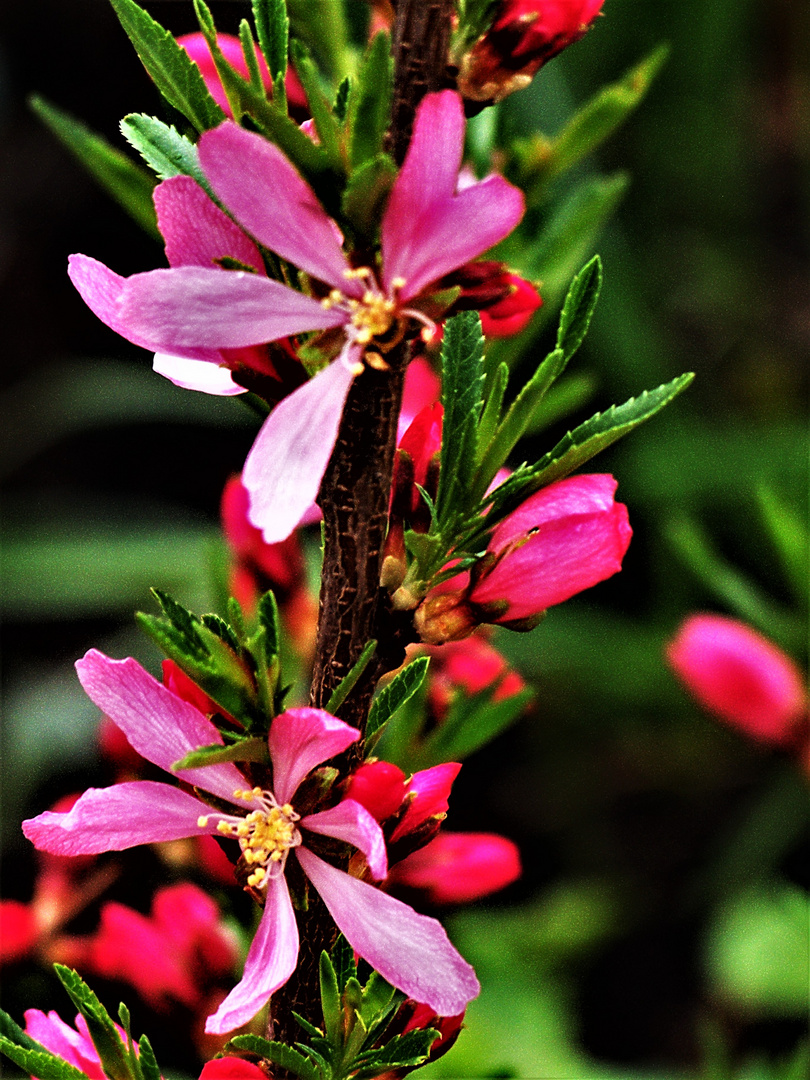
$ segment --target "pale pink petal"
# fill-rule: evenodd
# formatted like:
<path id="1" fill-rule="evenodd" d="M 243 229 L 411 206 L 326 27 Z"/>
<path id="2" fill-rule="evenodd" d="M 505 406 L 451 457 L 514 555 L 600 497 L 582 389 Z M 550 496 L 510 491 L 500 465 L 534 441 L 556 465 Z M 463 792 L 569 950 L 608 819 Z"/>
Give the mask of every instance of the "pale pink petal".
<path id="1" fill-rule="evenodd" d="M 294 970 L 297 962 L 299 943 L 297 924 L 284 877 L 279 875 L 268 882 L 264 912 L 247 956 L 242 979 L 221 1004 L 215 1013 L 206 1020 L 205 1030 L 209 1033 L 224 1034 L 248 1022 L 265 1004 L 273 992 L 286 982 Z"/>
<path id="2" fill-rule="evenodd" d="M 80 855 L 122 850 L 136 845 L 173 840 L 209 833 L 216 833 L 216 820 L 202 828 L 197 824 L 200 817 L 211 813 L 211 809 L 194 797 L 167 784 L 150 781 L 125 782 L 105 789 L 89 788 L 67 813 L 48 811 L 21 823 L 24 834 L 39 849 L 61 855 Z"/>
<path id="3" fill-rule="evenodd" d="M 249 515 L 251 523 L 261 530 L 266 543 L 277 543 L 288 537 L 314 501 L 335 443 L 344 406 L 354 375 L 349 365 L 339 358 L 279 403 L 264 423 L 245 462 L 241 480 L 251 496 Z"/>
<path id="4" fill-rule="evenodd" d="M 216 260 L 229 257 L 255 269 L 262 275 L 267 274 L 258 248 L 240 228 L 217 206 L 196 181 L 187 176 L 175 176 L 157 185 L 153 196 L 159 227 L 166 244 L 166 255 L 171 267 L 188 266 L 213 267 Z"/>
<path id="5" fill-rule="evenodd" d="M 87 1076 L 89 1080 L 104 1080 L 105 1075 L 101 1067 L 96 1049 L 89 1037 L 71 1027 L 59 1017 L 55 1011 L 50 1011 L 47 1015 L 36 1009 L 28 1009 L 24 1014 L 26 1023 L 25 1030 L 30 1037 L 55 1054 L 74 1066 Z"/>
<path id="6" fill-rule="evenodd" d="M 92 701 L 123 731 L 132 747 L 147 760 L 167 770 L 189 752 L 206 745 L 223 743 L 220 733 L 211 721 L 196 708 L 179 697 L 149 674 L 134 659 L 114 660 L 92 648 L 76 665 L 81 684 Z M 233 791 L 246 786 L 244 777 L 232 762 L 176 772 L 177 777 L 233 802 Z"/>
<path id="7" fill-rule="evenodd" d="M 259 344 L 302 332 L 336 327 L 344 324 L 348 317 L 337 308 L 327 310 L 316 300 L 268 278 L 246 271 L 224 271 L 212 268 L 186 266 L 137 274 L 125 279 L 119 304 L 119 319 L 125 336 L 145 342 L 155 351 L 173 353 L 193 347 L 214 350 Z"/>
<path id="8" fill-rule="evenodd" d="M 295 853 L 305 872 L 319 893 L 339 928 L 355 951 L 390 983 L 418 1002 L 428 1005 L 440 1016 L 458 1015 L 481 990 L 472 967 L 457 952 L 440 923 L 435 919 L 416 913 L 413 909 L 376 888 L 333 867 L 303 848 L 298 848 Z"/>
<path id="9" fill-rule="evenodd" d="M 361 296 L 363 289 L 361 282 L 346 280 L 345 273 L 349 265 L 336 237 L 333 223 L 308 185 L 280 149 L 258 134 L 251 133 L 231 122 L 203 134 L 198 145 L 201 166 L 214 192 L 243 228 L 262 244 L 299 268 L 350 295 Z"/>
<path id="10" fill-rule="evenodd" d="M 345 799 L 332 809 L 303 817 L 300 824 L 308 830 L 344 841 L 359 849 L 365 857 L 373 877 L 380 881 L 387 875 L 387 856 L 384 836 L 378 823 L 364 806 L 352 799 Z"/>
<path id="11" fill-rule="evenodd" d="M 464 119 L 461 98 L 450 90 L 425 96 L 417 111 L 413 137 L 403 166 L 393 186 L 382 222 L 383 284 L 389 293 L 396 278 L 404 279 L 406 283 L 398 294 L 406 302 L 431 282 L 481 254 L 506 236 L 520 222 L 524 209 L 523 194 L 500 176 L 491 176 L 456 193 L 464 136 Z"/>
<path id="12" fill-rule="evenodd" d="M 73 254 L 68 259 L 68 275 L 84 301 L 97 317 L 115 332 L 134 344 L 152 351 L 161 351 L 163 344 L 129 326 L 121 314 L 121 302 L 128 279 L 120 276 L 98 261 L 82 254 Z M 221 363 L 221 355 L 216 349 L 205 347 L 182 348 L 178 347 L 172 350 L 180 355 L 204 361 Z"/>
<path id="13" fill-rule="evenodd" d="M 229 370 L 219 364 L 160 353 L 156 353 L 153 360 L 153 371 L 162 375 L 179 387 L 218 396 L 233 396 L 247 392 L 245 388 L 234 382 Z"/>
<path id="14" fill-rule="evenodd" d="M 360 732 L 322 709 L 303 707 L 288 710 L 275 718 L 272 723 L 268 739 L 269 752 L 273 765 L 273 788 L 276 799 L 283 804 L 289 802 L 303 779 L 312 769 L 345 750 L 360 737 Z"/>

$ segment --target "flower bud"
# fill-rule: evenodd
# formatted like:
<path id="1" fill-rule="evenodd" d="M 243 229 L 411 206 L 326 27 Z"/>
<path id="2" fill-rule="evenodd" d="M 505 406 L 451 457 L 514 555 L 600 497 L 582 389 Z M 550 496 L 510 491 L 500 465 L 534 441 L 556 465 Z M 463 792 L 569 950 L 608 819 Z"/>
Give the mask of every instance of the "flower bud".
<path id="1" fill-rule="evenodd" d="M 445 318 L 464 310 L 479 310 L 484 335 L 491 338 L 507 337 L 518 333 L 525 328 L 534 313 L 542 304 L 542 298 L 530 282 L 510 271 L 505 263 L 488 260 L 479 260 L 466 264 L 443 279 L 441 285 L 445 288 L 459 287 L 461 292 L 446 313 Z"/>
<path id="2" fill-rule="evenodd" d="M 529 84 L 540 67 L 562 50 L 582 37 L 601 10 L 603 0 L 501 0 L 490 28 L 462 60 L 459 78 L 459 92 L 467 99 L 483 102 L 498 101 Z"/>
<path id="3" fill-rule="evenodd" d="M 478 620 L 507 624 L 536 619 L 544 610 L 604 580 L 619 571 L 632 534 L 626 507 L 612 499 L 618 483 L 606 473 L 569 477 L 537 492 L 503 520 L 493 533 L 487 549 L 491 561 L 474 579 L 468 601 L 486 616 Z"/>
<path id="4" fill-rule="evenodd" d="M 686 619 L 667 649 L 667 658 L 674 671 L 699 703 L 711 713 L 731 724 L 753 739 L 780 745 L 788 740 L 807 707 L 807 697 L 800 670 L 787 655 L 757 632 L 735 619 L 713 614 L 695 614 Z"/>
<path id="5" fill-rule="evenodd" d="M 431 903 L 438 905 L 471 902 L 501 889 L 515 881 L 523 871 L 517 846 L 505 837 L 491 833 L 456 833 L 443 830 L 425 846 L 391 867 L 388 880 L 390 884 L 424 891 Z"/>

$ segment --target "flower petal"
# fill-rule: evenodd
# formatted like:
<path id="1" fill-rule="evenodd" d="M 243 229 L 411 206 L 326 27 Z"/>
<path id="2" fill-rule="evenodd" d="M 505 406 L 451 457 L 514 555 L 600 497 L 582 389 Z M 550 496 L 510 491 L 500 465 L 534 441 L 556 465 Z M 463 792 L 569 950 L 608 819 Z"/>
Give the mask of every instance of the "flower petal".
<path id="1" fill-rule="evenodd" d="M 308 830 L 344 841 L 359 849 L 365 857 L 373 877 L 377 880 L 382 880 L 387 875 L 387 856 L 384 836 L 379 825 L 366 808 L 354 800 L 347 798 L 331 809 L 302 818 L 300 824 Z"/>
<path id="2" fill-rule="evenodd" d="M 268 742 L 270 756 L 273 764 L 273 786 L 276 799 L 282 804 L 290 801 L 301 782 L 312 769 L 345 750 L 361 736 L 359 730 L 341 721 L 322 709 L 303 707 L 288 710 L 275 718 L 271 725 Z"/>
<path id="3" fill-rule="evenodd" d="M 203 135 L 198 144 L 201 166 L 215 193 L 240 224 L 263 245 L 320 280 L 340 289 L 344 294 L 360 296 L 364 287 L 358 282 L 345 279 L 345 272 L 350 267 L 338 240 L 333 224 L 310 187 L 280 149 L 258 134 L 251 133 L 230 121 Z"/>
<path id="4" fill-rule="evenodd" d="M 163 345 L 138 332 L 121 317 L 121 301 L 128 279 L 120 276 L 100 262 L 85 255 L 73 254 L 68 259 L 68 275 L 84 301 L 97 317 L 114 331 L 134 344 L 152 351 L 160 351 Z M 220 353 L 214 349 L 202 347 L 182 348 L 178 347 L 172 351 L 181 355 L 204 361 L 221 363 Z"/>
<path id="5" fill-rule="evenodd" d="M 153 360 L 153 370 L 162 375 L 179 387 L 219 396 L 232 396 L 247 392 L 246 388 L 234 382 L 229 370 L 219 364 L 160 353 L 156 353 Z"/>
<path id="6" fill-rule="evenodd" d="M 400 300 L 406 301 L 419 293 L 426 285 L 478 256 L 505 237 L 519 222 L 525 210 L 522 192 L 500 176 L 492 176 L 455 194 L 464 140 L 464 116 L 460 97 L 453 90 L 425 96 L 419 106 L 414 125 L 414 133 L 404 164 L 393 186 L 382 222 L 383 283 L 389 293 L 396 278 L 403 278 L 407 284 L 399 291 Z"/>
<path id="7" fill-rule="evenodd" d="M 239 227 L 217 206 L 196 181 L 187 176 L 174 176 L 157 185 L 153 196 L 159 227 L 166 243 L 166 256 L 171 267 L 187 266 L 213 267 L 217 259 L 228 257 L 253 268 L 261 275 L 267 275 L 259 249 Z"/>
<path id="8" fill-rule="evenodd" d="M 178 839 L 206 833 L 216 834 L 216 821 L 202 829 L 198 824 L 198 817 L 212 811 L 204 803 L 179 789 L 162 783 L 150 781 L 125 782 L 105 789 L 89 788 L 66 814 L 48 811 L 22 823 L 23 833 L 39 849 L 61 855 L 93 854 L 121 850 L 137 845 Z"/>
<path id="9" fill-rule="evenodd" d="M 204 1029 L 209 1033 L 224 1034 L 248 1022 L 264 1005 L 273 992 L 286 982 L 294 970 L 297 962 L 299 946 L 298 929 L 287 886 L 283 874 L 269 880 L 264 911 L 246 960 L 242 979 L 220 1005 L 216 1012 L 208 1018 Z"/>
<path id="10" fill-rule="evenodd" d="M 448 809 L 448 800 L 452 786 L 461 768 L 460 764 L 449 761 L 415 773 L 408 784 L 408 794 L 415 793 L 415 797 L 410 801 L 406 811 L 390 838 L 396 840 L 415 829 L 434 815 L 445 815 Z"/>
<path id="11" fill-rule="evenodd" d="M 511 542 L 549 522 L 570 516 L 592 514 L 611 510 L 614 505 L 614 497 L 618 483 L 611 474 L 583 474 L 565 478 L 539 490 L 528 498 L 498 525 L 488 546 L 488 550 L 498 553 Z"/>
<path id="12" fill-rule="evenodd" d="M 295 853 L 305 872 L 321 896 L 339 928 L 355 950 L 390 983 L 418 1002 L 429 1005 L 440 1016 L 458 1015 L 481 990 L 472 967 L 457 952 L 440 923 L 435 919 L 416 913 L 412 908 L 370 885 L 333 867 L 303 848 L 298 848 Z"/>
<path id="13" fill-rule="evenodd" d="M 348 316 L 337 308 L 327 310 L 319 302 L 280 283 L 247 271 L 225 271 L 213 268 L 185 266 L 172 269 L 161 269 L 133 275 L 125 280 L 120 299 L 119 318 L 125 336 L 135 335 L 155 351 L 173 353 L 189 348 L 214 350 L 259 344 L 305 331 L 342 326 Z"/>
<path id="14" fill-rule="evenodd" d="M 264 423 L 245 461 L 242 480 L 251 497 L 249 516 L 252 523 L 262 531 L 266 543 L 278 543 L 290 535 L 316 497 L 336 439 L 344 406 L 354 375 L 349 366 L 339 358 L 279 403 Z"/>
<path id="15" fill-rule="evenodd" d="M 115 660 L 92 648 L 76 665 L 80 682 L 91 700 L 123 731 L 133 748 L 147 760 L 168 771 L 172 765 L 190 751 L 206 745 L 223 743 L 219 730 L 197 709 L 183 700 L 155 679 L 133 659 Z M 244 778 L 234 764 L 223 763 L 178 772 L 174 775 L 232 802 L 234 789 L 246 787 Z"/>

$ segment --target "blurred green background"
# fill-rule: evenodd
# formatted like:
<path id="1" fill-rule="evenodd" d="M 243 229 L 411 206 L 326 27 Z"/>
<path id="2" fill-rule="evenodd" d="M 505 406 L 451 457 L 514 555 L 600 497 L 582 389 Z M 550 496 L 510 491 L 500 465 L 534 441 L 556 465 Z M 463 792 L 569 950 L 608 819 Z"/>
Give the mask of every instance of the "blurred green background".
<path id="1" fill-rule="evenodd" d="M 486 987 L 455 1050 L 429 1070 L 436 1077 L 603 1078 L 701 1077 L 800 1080 L 807 1061 L 796 1056 L 807 1036 L 810 858 L 807 781 L 788 757 L 754 746 L 693 707 L 664 666 L 662 648 L 687 612 L 705 608 L 739 615 L 806 664 L 806 569 L 800 540 L 807 527 L 807 375 L 810 356 L 810 7 L 802 0 L 605 0 L 605 18 L 503 108 L 504 130 L 553 134 L 582 102 L 666 41 L 671 54 L 639 109 L 620 132 L 553 192 L 559 206 L 578 184 L 601 180 L 616 197 L 616 213 L 597 240 L 585 236 L 581 262 L 597 249 L 605 262 L 605 286 L 587 343 L 573 364 L 578 410 L 543 435 L 543 448 L 572 422 L 690 369 L 698 373 L 694 386 L 662 415 L 599 458 L 594 468 L 615 473 L 636 534 L 622 574 L 551 613 L 531 636 L 502 634 L 496 641 L 537 689 L 537 707 L 493 747 L 464 765 L 451 806 L 452 828 L 499 830 L 520 842 L 526 875 L 510 892 L 452 916 L 449 927 Z M 103 327 L 82 304 L 64 276 L 66 254 L 83 250 L 126 274 L 158 265 L 160 249 L 104 195 L 25 107 L 25 94 L 39 92 L 121 145 L 117 122 L 127 111 L 160 111 L 159 101 L 106 0 L 40 0 L 7 8 L 0 66 L 3 318 L 2 414 L 5 895 L 27 900 L 34 870 L 17 822 L 99 775 L 94 740 L 97 713 L 78 688 L 71 662 L 92 645 L 154 664 L 155 656 L 133 630 L 132 608 L 149 608 L 149 585 L 161 586 L 198 611 L 215 604 L 211 572 L 218 559 L 218 502 L 223 482 L 243 461 L 257 424 L 241 403 L 181 391 L 150 372 L 150 358 Z M 31 1004 L 68 1013 L 49 981 L 28 974 L 6 979 L 10 1012 Z M 175 33 L 195 29 L 189 4 L 154 0 L 146 7 Z M 218 27 L 233 31 L 249 4 L 213 3 Z"/>

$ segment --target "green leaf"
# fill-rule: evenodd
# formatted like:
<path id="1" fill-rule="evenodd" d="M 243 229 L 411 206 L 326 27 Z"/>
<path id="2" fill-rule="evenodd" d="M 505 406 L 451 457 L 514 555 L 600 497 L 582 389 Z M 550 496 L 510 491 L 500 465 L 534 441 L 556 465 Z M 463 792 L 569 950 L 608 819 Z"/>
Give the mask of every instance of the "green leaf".
<path id="1" fill-rule="evenodd" d="M 288 7 L 293 35 L 305 43 L 327 76 L 337 82 L 348 72 L 351 62 L 351 55 L 347 47 L 347 29 L 344 5 L 333 0 L 288 0 Z"/>
<path id="2" fill-rule="evenodd" d="M 357 972 L 357 966 L 354 959 L 354 951 L 344 936 L 340 934 L 332 950 L 331 957 L 341 994 L 345 988 L 346 984 L 350 978 L 356 978 Z"/>
<path id="3" fill-rule="evenodd" d="M 250 84 L 257 93 L 266 95 L 266 91 L 256 52 L 256 48 L 250 24 L 244 17 L 239 23 L 239 38 L 246 67 L 248 72 Z"/>
<path id="4" fill-rule="evenodd" d="M 143 1080 L 162 1080 L 161 1072 L 150 1043 L 146 1035 L 142 1035 L 138 1043 L 139 1055 L 138 1062 L 143 1076 Z"/>
<path id="5" fill-rule="evenodd" d="M 452 56 L 456 62 L 460 62 L 462 57 L 482 34 L 488 29 L 492 22 L 498 6 L 499 0 L 458 0 L 457 6 L 458 12 L 458 25 L 454 31 L 452 41 Z"/>
<path id="6" fill-rule="evenodd" d="M 265 648 L 269 657 L 279 655 L 281 635 L 278 606 L 273 591 L 269 590 L 260 599 L 258 606 L 258 617 L 259 625 L 265 630 L 266 636 Z"/>
<path id="7" fill-rule="evenodd" d="M 290 1071 L 303 1080 L 321 1080 L 320 1072 L 312 1062 L 300 1052 L 291 1047 L 284 1044 L 268 1040 L 255 1035 L 246 1034 L 237 1036 L 226 1045 L 228 1050 L 233 1049 L 247 1051 Z"/>
<path id="8" fill-rule="evenodd" d="M 377 647 L 377 640 L 372 640 L 367 643 L 358 659 L 352 668 L 332 693 L 326 705 L 326 711 L 335 715 L 354 687 L 371 659 Z"/>
<path id="9" fill-rule="evenodd" d="M 564 365 L 568 362 L 580 346 L 587 333 L 601 289 L 603 280 L 601 258 L 596 254 L 573 279 L 560 316 L 556 344 L 556 348 L 563 353 Z"/>
<path id="10" fill-rule="evenodd" d="M 258 738 L 243 738 L 231 745 L 213 744 L 199 748 L 190 752 L 171 766 L 172 771 L 176 772 L 194 768 L 226 762 L 248 761 L 255 762 L 270 762 L 266 739 Z"/>
<path id="11" fill-rule="evenodd" d="M 342 1018 L 343 1014 L 340 989 L 335 969 L 327 952 L 322 950 L 320 957 L 319 968 L 319 982 L 325 1034 L 330 1044 L 336 1051 L 340 1049 L 343 1031 Z"/>
<path id="12" fill-rule="evenodd" d="M 661 45 L 642 61 L 626 73 L 621 80 L 602 89 L 582 108 L 551 142 L 543 156 L 542 176 L 547 181 L 568 170 L 607 139 L 621 125 L 640 103 L 667 57 L 669 50 L 668 45 Z"/>
<path id="13" fill-rule="evenodd" d="M 354 81 L 348 103 L 349 153 L 349 162 L 352 169 L 359 167 L 382 152 L 384 139 L 390 120 L 393 91 L 393 60 L 389 35 L 383 31 L 375 36 L 368 49 Z"/>
<path id="14" fill-rule="evenodd" d="M 14 1044 L 24 1049 L 37 1050 L 41 1049 L 41 1045 L 31 1038 L 13 1019 L 8 1013 L 0 1008 L 0 1036 L 1 1036 Z"/>
<path id="15" fill-rule="evenodd" d="M 346 75 L 341 81 L 336 92 L 333 110 L 336 117 L 339 123 L 343 123 L 346 119 L 349 96 L 352 88 L 352 76 Z"/>
<path id="16" fill-rule="evenodd" d="M 467 311 L 459 314 L 446 323 L 441 355 L 442 363 L 442 401 L 444 408 L 443 434 L 440 461 L 440 475 L 436 503 L 437 532 L 451 531 L 453 522 L 465 508 L 476 458 L 477 440 L 477 426 L 483 404 L 482 398 L 484 385 L 483 352 L 484 342 L 480 317 L 476 311 Z"/>
<path id="17" fill-rule="evenodd" d="M 86 169 L 132 218 L 154 238 L 162 243 L 152 199 L 155 182 L 149 173 L 102 137 L 70 114 L 57 108 L 41 97 L 35 95 L 29 98 L 30 107 L 75 156 Z"/>
<path id="18" fill-rule="evenodd" d="M 253 15 L 260 47 L 273 81 L 274 89 L 274 98 L 278 104 L 277 82 L 283 83 L 286 76 L 289 28 L 289 22 L 285 0 L 252 0 Z"/>
<path id="19" fill-rule="evenodd" d="M 291 52 L 295 68 L 305 92 L 310 110 L 320 141 L 321 146 L 333 169 L 337 172 L 346 171 L 341 148 L 341 133 L 330 103 L 322 88 L 317 71 L 308 51 L 300 41 L 294 40 L 291 45 Z"/>
<path id="20" fill-rule="evenodd" d="M 810 537 L 806 520 L 800 512 L 771 487 L 762 486 L 756 492 L 762 516 L 772 542 L 798 603 L 803 607 L 807 604 L 807 585 L 810 567 Z"/>
<path id="21" fill-rule="evenodd" d="M 693 373 L 686 373 L 657 388 L 630 399 L 621 406 L 613 406 L 604 413 L 599 413 L 563 437 L 553 449 L 533 466 L 523 465 L 488 498 L 492 503 L 492 510 L 486 520 L 486 528 L 490 528 L 539 489 L 568 475 L 598 453 L 656 414 L 691 383 L 694 377 Z"/>
<path id="22" fill-rule="evenodd" d="M 120 123 L 121 132 L 127 140 L 140 154 L 162 180 L 178 175 L 187 175 L 193 178 L 211 195 L 208 183 L 199 165 L 197 147 L 174 128 L 151 116 L 144 114 L 129 114 Z"/>
<path id="23" fill-rule="evenodd" d="M 370 1051 L 356 1059 L 355 1065 L 362 1063 L 360 1068 L 353 1075 L 359 1080 L 376 1076 L 389 1069 L 415 1067 L 423 1063 L 427 1058 L 431 1047 L 440 1034 L 437 1030 L 430 1028 L 413 1031 L 397 1036 L 381 1048 Z"/>
<path id="24" fill-rule="evenodd" d="M 462 760 L 495 738 L 522 715 L 533 698 L 533 691 L 529 688 L 498 702 L 493 701 L 494 688 L 488 688 L 478 694 L 456 699 L 442 723 L 434 729 L 417 751 L 419 768 L 425 768 L 450 760 Z"/>
<path id="25" fill-rule="evenodd" d="M 166 100 L 186 117 L 199 132 L 218 126 L 226 119 L 225 114 L 208 91 L 199 68 L 176 41 L 173 36 L 132 0 L 110 0 L 123 27 L 133 44 L 147 71 Z"/>
<path id="26" fill-rule="evenodd" d="M 341 205 L 344 214 L 351 223 L 359 237 L 370 244 L 376 241 L 379 230 L 383 207 L 397 174 L 397 168 L 392 158 L 383 152 L 363 164 L 352 172 L 343 193 Z"/>
<path id="27" fill-rule="evenodd" d="M 373 701 L 369 713 L 365 734 L 367 748 L 373 746 L 386 724 L 395 714 L 420 688 L 425 680 L 429 664 L 429 657 L 422 656 L 407 664 L 379 693 Z"/>
<path id="28" fill-rule="evenodd" d="M 86 1020 L 89 1032 L 100 1059 L 103 1068 L 110 1080 L 141 1080 L 133 1072 L 128 1053 L 114 1022 L 97 996 L 75 971 L 61 964 L 54 964 L 54 971 L 76 1007 Z"/>
<path id="29" fill-rule="evenodd" d="M 0 1036 L 0 1051 L 26 1072 L 42 1080 L 87 1080 L 87 1075 L 38 1044 L 33 1042 L 33 1048 L 20 1046 L 4 1036 Z"/>

